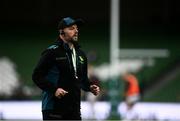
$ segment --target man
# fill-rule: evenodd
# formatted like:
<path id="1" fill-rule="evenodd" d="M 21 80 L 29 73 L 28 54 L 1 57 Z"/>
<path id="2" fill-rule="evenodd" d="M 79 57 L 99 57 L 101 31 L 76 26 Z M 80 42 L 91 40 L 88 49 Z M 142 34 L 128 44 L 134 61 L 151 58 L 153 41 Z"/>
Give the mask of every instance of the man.
<path id="1" fill-rule="evenodd" d="M 43 90 L 42 104 L 42 108 L 43 120 L 81 120 L 80 108 L 80 104 L 81 100 L 80 98 L 81 88 L 85 91 L 91 91 L 94 95 L 98 95 L 100 91 L 99 86 L 89 82 L 87 75 L 87 60 L 86 56 L 78 44 L 78 27 L 84 22 L 80 19 L 75 20 L 70 17 L 66 17 L 61 20 L 58 26 L 59 34 L 57 41 L 43 52 L 38 64 L 34 70 L 32 77 L 33 80 L 38 87 Z"/>

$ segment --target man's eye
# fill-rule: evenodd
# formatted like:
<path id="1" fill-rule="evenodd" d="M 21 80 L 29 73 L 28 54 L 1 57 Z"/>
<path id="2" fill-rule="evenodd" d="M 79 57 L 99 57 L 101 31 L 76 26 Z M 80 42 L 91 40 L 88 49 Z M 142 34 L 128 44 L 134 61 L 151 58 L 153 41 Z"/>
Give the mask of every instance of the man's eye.
<path id="1" fill-rule="evenodd" d="M 70 30 L 76 29 L 74 27 L 70 27 Z"/>

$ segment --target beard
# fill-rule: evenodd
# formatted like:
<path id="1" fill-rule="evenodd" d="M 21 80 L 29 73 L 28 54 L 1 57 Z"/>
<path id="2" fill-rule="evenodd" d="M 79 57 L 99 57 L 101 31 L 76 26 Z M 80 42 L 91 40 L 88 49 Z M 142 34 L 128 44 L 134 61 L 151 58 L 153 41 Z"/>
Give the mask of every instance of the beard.
<path id="1" fill-rule="evenodd" d="M 71 40 L 68 41 L 73 44 L 77 44 L 78 42 L 78 35 L 77 37 L 76 35 L 72 37 Z"/>
<path id="2" fill-rule="evenodd" d="M 77 43 L 78 40 L 78 36 L 74 36 L 72 39 L 72 41 L 76 41 Z"/>

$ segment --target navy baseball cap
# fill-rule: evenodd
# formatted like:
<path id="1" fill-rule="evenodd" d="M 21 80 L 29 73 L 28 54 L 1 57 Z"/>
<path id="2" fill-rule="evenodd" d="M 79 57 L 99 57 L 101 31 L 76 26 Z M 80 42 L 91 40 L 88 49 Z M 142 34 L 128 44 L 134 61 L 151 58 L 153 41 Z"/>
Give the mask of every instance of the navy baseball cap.
<path id="1" fill-rule="evenodd" d="M 76 20 L 70 17 L 66 17 L 64 18 L 60 21 L 58 25 L 58 29 L 63 29 L 72 25 L 76 24 L 78 26 L 82 25 L 84 22 L 82 19 L 76 19 Z"/>

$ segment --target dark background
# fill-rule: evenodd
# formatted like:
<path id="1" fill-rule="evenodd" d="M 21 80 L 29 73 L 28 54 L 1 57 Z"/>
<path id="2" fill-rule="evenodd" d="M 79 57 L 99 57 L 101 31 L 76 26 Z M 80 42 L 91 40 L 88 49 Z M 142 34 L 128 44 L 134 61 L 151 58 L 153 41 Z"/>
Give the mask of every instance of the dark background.
<path id="1" fill-rule="evenodd" d="M 1 2 L 1 7 L 0 5 L 1 11 L 1 20 L 0 20 L 2 24 L 13 25 L 21 25 L 28 26 L 35 25 L 52 26 L 56 26 L 58 21 L 63 17 L 70 16 L 78 18 L 80 17 L 84 19 L 89 24 L 98 23 L 96 24 L 107 22 L 109 19 L 109 1 L 101 0 L 95 1 L 97 0 L 90 0 L 86 1 L 82 0 L 78 0 L 74 1 L 70 0 L 41 0 L 19 0 L 15 1 L 11 0 L 5 0 Z"/>
<path id="2" fill-rule="evenodd" d="M 63 17 L 67 16 L 78 17 L 82 17 L 89 24 L 94 24 L 109 23 L 110 11 L 110 0 L 86 0 L 88 1 L 80 0 L 73 1 L 71 0 L 32 0 L 15 0 L 17 1 L 9 0 L 3 0 L 0 5 L 1 13 L 1 20 L 0 18 L 1 25 L 7 25 L 11 26 L 16 25 L 30 26 L 34 25 L 53 26 L 57 25 L 57 22 Z M 127 27 L 143 27 L 141 28 L 150 27 L 159 27 L 163 29 L 172 28 L 177 29 L 179 26 L 180 13 L 179 0 L 152 0 L 148 1 L 140 0 L 120 0 L 121 9 L 120 7 L 121 13 L 121 25 Z"/>

